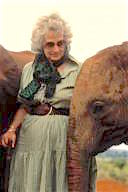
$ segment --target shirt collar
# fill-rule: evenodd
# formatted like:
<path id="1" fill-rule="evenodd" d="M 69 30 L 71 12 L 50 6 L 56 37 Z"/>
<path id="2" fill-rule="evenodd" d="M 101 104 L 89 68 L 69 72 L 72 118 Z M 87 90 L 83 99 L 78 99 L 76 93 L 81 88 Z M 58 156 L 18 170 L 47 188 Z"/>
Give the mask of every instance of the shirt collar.
<path id="1" fill-rule="evenodd" d="M 59 72 L 62 78 L 65 78 L 68 74 L 69 76 L 69 72 L 70 73 L 73 71 L 77 71 L 79 67 L 79 62 L 70 55 L 69 56 L 66 62 L 67 62 L 67 64 L 63 72 Z"/>

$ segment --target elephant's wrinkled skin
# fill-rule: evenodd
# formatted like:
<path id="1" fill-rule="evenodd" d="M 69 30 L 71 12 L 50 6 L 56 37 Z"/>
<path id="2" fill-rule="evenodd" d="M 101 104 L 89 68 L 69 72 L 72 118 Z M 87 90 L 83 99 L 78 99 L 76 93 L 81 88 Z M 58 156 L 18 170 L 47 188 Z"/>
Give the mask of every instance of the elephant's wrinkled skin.
<path id="1" fill-rule="evenodd" d="M 69 176 L 68 177 L 69 188 L 69 192 L 89 192 L 89 162 L 91 156 L 103 151 L 107 150 L 110 146 L 119 144 L 123 142 L 127 143 L 128 139 L 128 43 L 123 43 L 122 45 L 110 47 L 101 51 L 94 56 L 90 58 L 85 61 L 77 78 L 72 100 L 71 105 L 69 125 L 68 134 L 68 153 L 67 155 L 68 159 L 67 164 Z"/>

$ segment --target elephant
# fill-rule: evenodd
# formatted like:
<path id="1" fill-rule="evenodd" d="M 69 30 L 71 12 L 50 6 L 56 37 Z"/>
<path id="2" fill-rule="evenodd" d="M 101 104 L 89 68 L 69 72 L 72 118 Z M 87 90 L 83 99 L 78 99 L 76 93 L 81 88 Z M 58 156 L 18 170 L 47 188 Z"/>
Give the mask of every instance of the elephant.
<path id="1" fill-rule="evenodd" d="M 34 55 L 31 51 L 14 52 L 6 50 L 1 44 L 0 46 L 0 114 L 1 118 L 0 127 L 0 133 L 2 132 L 2 128 L 7 127 L 8 127 L 8 119 L 11 113 L 14 113 L 16 109 L 16 97 L 18 92 L 20 80 L 21 73 L 23 68 L 25 64 L 33 60 L 34 59 Z"/>
<path id="2" fill-rule="evenodd" d="M 89 166 L 91 158 L 97 154 L 105 151 L 113 145 L 117 145 L 123 143 L 128 144 L 128 43 L 125 42 L 120 45 L 115 45 L 104 49 L 100 51 L 93 56 L 87 59 L 83 64 L 78 75 L 72 97 L 70 109 L 69 124 L 67 139 L 67 160 L 68 176 L 69 192 L 89 192 Z"/>
<path id="3" fill-rule="evenodd" d="M 123 44 L 110 47 L 100 51 L 90 58 L 87 59 L 83 64 L 78 75 L 73 92 L 70 108 L 69 123 L 67 134 L 67 168 L 68 176 L 69 192 L 89 192 L 89 169 L 90 159 L 94 156 L 106 150 L 113 145 L 117 145 L 123 142 L 127 144 L 128 142 L 128 85 L 128 79 L 127 81 L 128 73 L 128 43 L 123 43 Z M 29 51 L 17 52 L 8 51 L 0 45 L 0 104 L 1 120 L 0 125 L 1 135 L 3 132 L 3 128 L 7 128 L 18 106 L 16 104 L 16 95 L 17 97 L 20 82 L 20 78 L 22 70 L 26 63 L 33 60 L 35 56 L 35 54 Z M 5 181 L 5 186 L 7 186 L 7 181 Z M 9 157 L 6 155 L 5 160 Z M 8 170 L 6 172 L 8 176 Z"/>
<path id="4" fill-rule="evenodd" d="M 22 71 L 22 70 L 26 63 L 30 62 L 34 59 L 34 55 L 32 52 L 28 51 L 14 52 L 6 50 L 1 44 L 0 46 L 0 134 L 1 136 L 4 131 L 6 131 L 12 119 L 14 114 L 17 109 L 16 98 L 18 91 L 20 82 L 20 78 Z M 2 192 L 6 192 L 7 190 L 8 183 L 9 169 L 11 156 L 11 152 L 9 149 L 5 149 L 2 147 L 0 147 L 0 191 Z"/>

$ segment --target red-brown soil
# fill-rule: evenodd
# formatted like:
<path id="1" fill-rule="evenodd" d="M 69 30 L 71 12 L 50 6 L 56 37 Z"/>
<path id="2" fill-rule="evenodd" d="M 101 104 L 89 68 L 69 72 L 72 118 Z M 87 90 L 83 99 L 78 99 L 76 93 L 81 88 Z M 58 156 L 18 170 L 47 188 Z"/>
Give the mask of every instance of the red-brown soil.
<path id="1" fill-rule="evenodd" d="M 117 181 L 111 180 L 98 180 L 97 183 L 97 192 L 128 192 L 128 185 L 126 185 Z"/>

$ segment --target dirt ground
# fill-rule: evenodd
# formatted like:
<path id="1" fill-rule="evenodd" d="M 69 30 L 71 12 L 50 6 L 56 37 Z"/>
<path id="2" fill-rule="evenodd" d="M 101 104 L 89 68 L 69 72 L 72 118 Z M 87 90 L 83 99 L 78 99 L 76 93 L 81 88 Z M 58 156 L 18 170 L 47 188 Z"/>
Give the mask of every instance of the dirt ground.
<path id="1" fill-rule="evenodd" d="M 97 183 L 97 191 L 95 192 L 128 192 L 128 185 L 123 184 L 117 181 L 111 180 L 98 180 Z"/>

